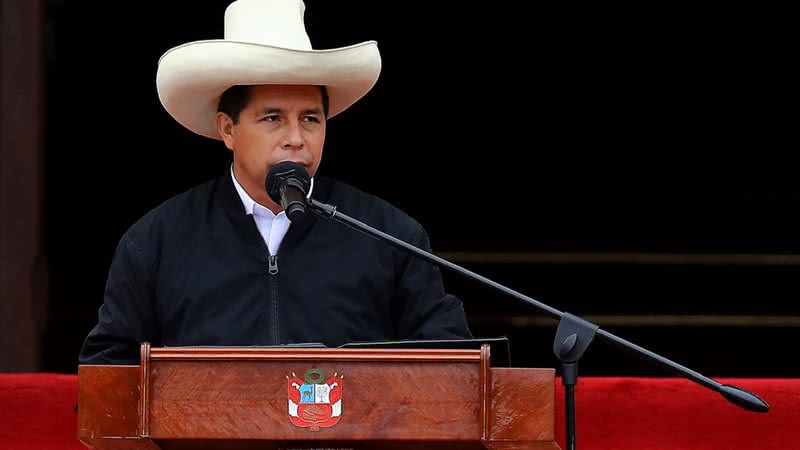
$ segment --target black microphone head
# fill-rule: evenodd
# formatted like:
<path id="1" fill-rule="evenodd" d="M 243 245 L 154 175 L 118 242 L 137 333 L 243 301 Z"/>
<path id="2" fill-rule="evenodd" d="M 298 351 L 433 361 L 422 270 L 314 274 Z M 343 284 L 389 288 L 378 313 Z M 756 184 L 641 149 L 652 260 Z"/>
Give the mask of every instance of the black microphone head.
<path id="1" fill-rule="evenodd" d="M 303 195 L 307 195 L 310 185 L 310 181 L 311 177 L 303 166 L 297 163 L 289 161 L 284 161 L 275 165 L 268 171 L 265 184 L 266 190 L 270 198 L 278 204 L 281 204 L 281 191 L 285 188 L 288 181 L 292 179 L 292 186 L 302 191 Z"/>

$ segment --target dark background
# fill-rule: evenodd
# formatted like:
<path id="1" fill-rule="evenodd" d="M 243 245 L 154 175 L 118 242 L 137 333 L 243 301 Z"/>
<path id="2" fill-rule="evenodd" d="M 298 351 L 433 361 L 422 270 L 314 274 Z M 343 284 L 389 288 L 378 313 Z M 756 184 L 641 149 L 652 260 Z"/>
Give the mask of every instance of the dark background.
<path id="1" fill-rule="evenodd" d="M 595 319 L 604 328 L 710 376 L 800 376 L 800 364 L 794 354 L 800 325 L 798 300 L 800 187 L 794 155 L 799 141 L 797 28 L 780 25 L 783 12 L 681 9 L 623 10 L 535 7 L 526 2 L 342 2 L 308 0 L 305 21 L 315 48 L 330 48 L 376 39 L 383 56 L 383 73 L 374 90 L 348 111 L 330 120 L 322 171 L 383 197 L 416 217 L 428 230 L 436 252 L 556 308 Z M 75 372 L 80 344 L 95 322 L 110 261 L 119 238 L 134 221 L 166 199 L 223 172 L 230 159 L 223 145 L 184 130 L 161 108 L 154 85 L 158 58 L 169 48 L 188 41 L 223 37 L 224 1 L 107 2 L 52 0 L 45 2 L 44 246 L 49 274 L 47 325 L 41 348 L 43 371 Z M 509 335 L 515 365 L 553 368 L 552 344 L 555 322 L 490 290 L 446 272 L 447 288 L 463 300 L 475 335 Z M 598 341 L 580 364 L 582 375 L 668 375 Z"/>

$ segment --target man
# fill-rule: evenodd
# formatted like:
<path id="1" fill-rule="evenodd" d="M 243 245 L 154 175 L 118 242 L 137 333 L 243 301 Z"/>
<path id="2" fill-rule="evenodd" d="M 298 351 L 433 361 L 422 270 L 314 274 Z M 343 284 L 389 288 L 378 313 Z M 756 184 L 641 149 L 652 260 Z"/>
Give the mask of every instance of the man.
<path id="1" fill-rule="evenodd" d="M 165 52 L 158 64 L 157 89 L 163 106 L 179 123 L 204 136 L 222 140 L 233 156 L 233 165 L 219 178 L 178 195 L 149 212 L 123 235 L 112 262 L 97 325 L 86 338 L 79 358 L 80 364 L 112 364 L 137 363 L 141 341 L 157 346 L 275 345 L 313 342 L 333 346 L 356 341 L 457 338 L 471 337 L 460 300 L 445 293 L 437 268 L 339 224 L 309 215 L 294 224 L 267 194 L 264 183 L 270 167 L 287 160 L 303 165 L 313 178 L 309 195 L 396 237 L 429 250 L 428 237 L 419 223 L 388 203 L 345 184 L 316 174 L 321 160 L 328 119 L 352 105 L 375 85 L 380 71 L 380 56 L 374 41 L 333 50 L 313 50 L 305 31 L 302 0 L 235 0 L 225 14 L 225 40 L 196 41 Z"/>

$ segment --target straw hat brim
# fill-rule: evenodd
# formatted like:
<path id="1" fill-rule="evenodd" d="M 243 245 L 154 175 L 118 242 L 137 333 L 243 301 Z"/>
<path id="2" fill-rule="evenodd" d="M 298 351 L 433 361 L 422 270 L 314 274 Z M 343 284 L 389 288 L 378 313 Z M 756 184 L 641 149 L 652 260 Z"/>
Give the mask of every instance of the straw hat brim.
<path id="1" fill-rule="evenodd" d="M 329 117 L 333 117 L 349 107 L 371 90 L 377 81 L 381 68 L 381 58 L 375 40 L 340 48 L 321 50 L 298 50 L 258 44 L 225 40 L 206 40 L 193 42 L 176 47 L 166 52 L 159 61 L 156 81 L 159 98 L 163 106 L 174 119 L 191 131 L 213 139 L 221 139 L 216 128 L 215 117 L 222 92 L 235 85 L 282 84 L 325 85 L 329 96 Z"/>

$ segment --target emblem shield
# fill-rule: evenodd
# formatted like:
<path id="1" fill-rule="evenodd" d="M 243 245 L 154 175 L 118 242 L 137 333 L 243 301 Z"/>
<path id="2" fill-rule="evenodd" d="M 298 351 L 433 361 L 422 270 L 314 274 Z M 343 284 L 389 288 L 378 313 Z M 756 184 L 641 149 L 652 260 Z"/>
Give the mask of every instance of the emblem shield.
<path id="1" fill-rule="evenodd" d="M 336 373 L 326 379 L 321 369 L 311 369 L 306 372 L 303 380 L 293 373 L 287 377 L 288 397 L 288 413 L 290 421 L 298 427 L 308 428 L 312 431 L 318 431 L 322 428 L 330 427 L 338 423 L 342 414 L 342 394 L 343 376 Z"/>

